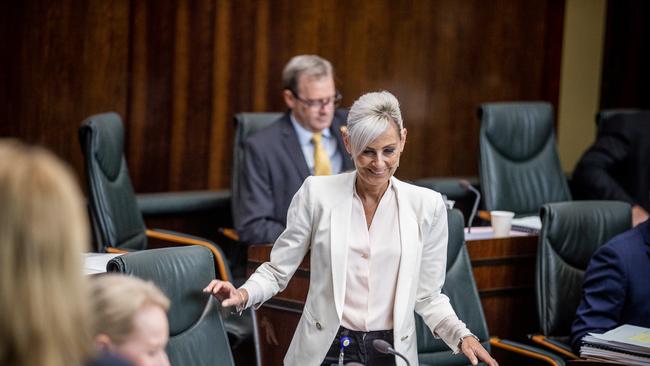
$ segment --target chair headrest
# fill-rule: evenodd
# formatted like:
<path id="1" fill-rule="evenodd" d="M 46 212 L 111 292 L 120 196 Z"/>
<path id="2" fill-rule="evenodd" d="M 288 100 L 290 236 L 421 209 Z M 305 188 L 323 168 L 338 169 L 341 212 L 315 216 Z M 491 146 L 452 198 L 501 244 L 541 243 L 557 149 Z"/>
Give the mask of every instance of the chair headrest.
<path id="1" fill-rule="evenodd" d="M 499 153 L 511 160 L 522 161 L 534 156 L 544 148 L 553 132 L 553 108 L 551 104 L 544 102 L 513 102 L 511 103 L 490 103 L 482 104 L 479 111 L 482 127 L 487 138 Z"/>
<path id="2" fill-rule="evenodd" d="M 568 201 L 566 202 L 550 203 L 542 206 L 540 214 L 543 222 L 542 237 L 545 237 L 555 253 L 566 263 L 579 270 L 585 270 L 594 252 L 603 244 L 616 235 L 631 228 L 631 209 L 628 203 L 617 201 Z"/>
<path id="3" fill-rule="evenodd" d="M 464 244 L 464 218 L 460 210 L 456 209 L 447 210 L 448 229 L 447 269 L 451 268 L 451 266 L 456 260 Z"/>
<path id="4" fill-rule="evenodd" d="M 124 160 L 124 130 L 121 118 L 117 113 L 109 112 L 91 116 L 82 122 L 82 126 L 80 132 L 83 148 L 92 150 L 85 152 L 87 156 L 92 156 L 95 160 L 103 173 L 109 180 L 113 181 L 118 177 Z"/>
<path id="5" fill-rule="evenodd" d="M 170 298 L 171 304 L 169 312 L 170 332 L 171 337 L 177 335 L 192 327 L 201 317 L 205 310 L 210 296 L 205 294 L 201 290 L 215 277 L 214 266 L 214 258 L 209 249 L 199 246 L 180 247 L 145 250 L 129 253 L 112 259 L 107 266 L 108 272 L 121 272 L 154 282 Z"/>

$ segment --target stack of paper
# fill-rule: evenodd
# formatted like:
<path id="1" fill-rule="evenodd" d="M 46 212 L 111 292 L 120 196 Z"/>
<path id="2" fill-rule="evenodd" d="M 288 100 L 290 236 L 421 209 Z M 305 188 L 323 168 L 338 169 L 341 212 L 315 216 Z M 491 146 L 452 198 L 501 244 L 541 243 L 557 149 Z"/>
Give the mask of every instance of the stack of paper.
<path id="1" fill-rule="evenodd" d="M 87 275 L 102 273 L 106 272 L 106 267 L 109 261 L 114 258 L 123 254 L 96 253 L 83 253 L 84 257 L 84 274 Z"/>
<path id="2" fill-rule="evenodd" d="M 629 365 L 645 365 L 650 366 L 650 329 L 646 328 L 629 325 L 624 325 L 603 334 L 590 333 L 583 338 L 580 351 L 580 355 L 585 358 Z"/>
<path id="3" fill-rule="evenodd" d="M 516 218 L 512 219 L 512 230 L 521 231 L 533 234 L 539 234 L 542 226 L 541 220 L 539 216 L 528 216 L 524 217 Z"/>

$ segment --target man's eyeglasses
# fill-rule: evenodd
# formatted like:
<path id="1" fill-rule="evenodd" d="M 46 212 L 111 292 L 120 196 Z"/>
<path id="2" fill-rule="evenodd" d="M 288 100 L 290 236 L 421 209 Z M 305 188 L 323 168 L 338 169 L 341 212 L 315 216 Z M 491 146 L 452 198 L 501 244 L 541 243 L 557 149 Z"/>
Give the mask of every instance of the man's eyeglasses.
<path id="1" fill-rule="evenodd" d="M 338 106 L 339 102 L 341 101 L 342 97 L 341 93 L 337 90 L 335 96 L 323 99 L 305 99 L 300 97 L 295 91 L 291 90 L 291 92 L 296 100 L 300 101 L 309 108 L 314 109 L 320 109 L 331 105 Z"/>

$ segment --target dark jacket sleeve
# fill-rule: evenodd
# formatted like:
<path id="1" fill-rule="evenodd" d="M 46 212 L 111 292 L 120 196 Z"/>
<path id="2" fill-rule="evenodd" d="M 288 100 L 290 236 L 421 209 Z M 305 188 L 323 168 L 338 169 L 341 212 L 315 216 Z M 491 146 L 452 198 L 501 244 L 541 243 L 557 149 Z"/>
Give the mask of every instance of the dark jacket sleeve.
<path id="1" fill-rule="evenodd" d="M 635 201 L 629 193 L 628 194 L 615 177 L 614 172 L 622 168 L 631 151 L 631 139 L 621 127 L 606 126 L 599 133 L 597 140 L 584 154 L 576 167 L 572 178 L 577 198 L 588 199 L 600 199 L 624 201 L 634 205 Z"/>
<path id="2" fill-rule="evenodd" d="M 241 192 L 240 197 L 241 202 L 238 203 L 240 217 L 236 219 L 236 229 L 242 241 L 249 244 L 266 243 L 271 243 L 275 241 L 285 228 L 284 223 L 274 220 L 274 202 L 271 179 L 270 165 L 262 151 L 254 144 L 246 144 L 244 148 L 246 149 L 243 174 L 240 188 Z"/>
<path id="3" fill-rule="evenodd" d="M 625 301 L 627 289 L 627 281 L 623 261 L 616 251 L 609 244 L 600 248 L 591 260 L 586 272 L 583 288 L 583 296 L 575 317 L 572 327 L 571 343 L 576 353 L 580 346 L 580 341 L 588 332 L 603 333 L 618 326 L 620 321 Z"/>

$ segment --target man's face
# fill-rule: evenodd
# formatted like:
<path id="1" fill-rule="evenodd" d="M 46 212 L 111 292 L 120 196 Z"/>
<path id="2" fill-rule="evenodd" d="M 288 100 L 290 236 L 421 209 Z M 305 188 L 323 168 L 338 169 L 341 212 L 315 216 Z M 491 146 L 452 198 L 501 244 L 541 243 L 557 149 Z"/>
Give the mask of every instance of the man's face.
<path id="1" fill-rule="evenodd" d="M 290 90 L 285 90 L 283 94 L 286 104 L 292 111 L 298 123 L 308 130 L 314 132 L 319 132 L 330 127 L 334 116 L 336 89 L 332 76 L 327 76 L 319 78 L 315 78 L 307 75 L 302 75 L 298 78 L 297 95 L 294 95 Z"/>

